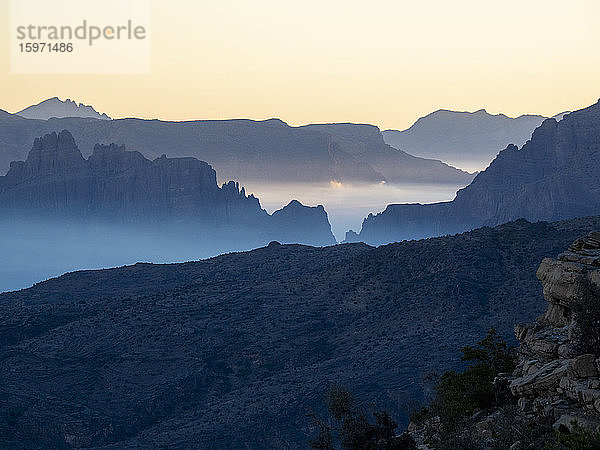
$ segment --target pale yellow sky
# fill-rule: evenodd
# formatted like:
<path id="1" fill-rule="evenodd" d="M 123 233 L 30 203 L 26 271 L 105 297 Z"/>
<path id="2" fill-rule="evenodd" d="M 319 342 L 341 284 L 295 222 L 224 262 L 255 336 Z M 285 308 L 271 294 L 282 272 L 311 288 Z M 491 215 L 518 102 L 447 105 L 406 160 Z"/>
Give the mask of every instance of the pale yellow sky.
<path id="1" fill-rule="evenodd" d="M 580 108 L 596 102 L 600 95 L 600 0 L 311 0 L 297 1 L 275 0 L 152 0 L 152 69 L 149 75 L 18 75 L 9 73 L 9 0 L 0 0 L 0 25 L 5 32 L 0 35 L 0 108 L 13 112 L 52 96 L 71 98 L 91 105 L 115 118 L 132 116 L 173 120 L 241 117 L 259 119 L 278 117 L 293 125 L 318 122 L 367 122 L 386 128 L 406 129 L 417 118 L 439 108 L 501 112 L 514 116 L 526 113 L 552 115 L 564 110 Z"/>

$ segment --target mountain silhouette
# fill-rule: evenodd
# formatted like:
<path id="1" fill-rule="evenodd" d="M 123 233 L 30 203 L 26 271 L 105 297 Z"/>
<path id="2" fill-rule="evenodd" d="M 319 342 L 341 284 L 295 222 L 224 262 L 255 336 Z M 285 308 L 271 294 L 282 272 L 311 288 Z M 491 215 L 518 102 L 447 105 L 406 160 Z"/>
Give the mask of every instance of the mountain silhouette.
<path id="1" fill-rule="evenodd" d="M 259 200 L 252 195 L 247 195 L 244 188 L 234 181 L 218 186 L 214 169 L 208 163 L 192 158 L 169 158 L 164 155 L 151 161 L 139 153 L 126 151 L 123 146 L 97 144 L 87 160 L 83 157 L 70 131 L 64 130 L 57 134 L 53 132 L 35 140 L 26 160 L 13 162 L 6 176 L 0 178 L 0 208 L 6 222 L 11 216 L 21 221 L 29 219 L 32 224 L 59 220 L 87 224 L 138 225 L 146 227 L 188 227 L 192 239 L 199 232 L 210 233 L 214 239 L 233 240 L 233 237 L 244 242 L 243 248 L 275 240 L 325 245 L 336 243 L 323 206 L 312 208 L 306 207 L 295 201 L 272 215 L 267 214 L 260 206 Z"/>
<path id="2" fill-rule="evenodd" d="M 234 180 L 244 183 L 276 184 L 281 183 L 328 183 L 333 180 L 348 183 L 415 182 L 468 184 L 474 176 L 437 161 L 413 157 L 385 145 L 377 127 L 366 128 L 360 125 L 343 125 L 335 129 L 355 129 L 364 149 L 358 148 L 352 140 L 343 138 L 342 134 L 322 127 L 292 127 L 277 119 L 258 121 L 241 119 L 229 120 L 205 120 L 178 122 L 135 119 L 101 120 L 74 117 L 43 120 L 32 120 L 0 111 L 0 171 L 7 171 L 11 161 L 25 159 L 34 138 L 56 130 L 67 129 L 72 133 L 85 158 L 91 154 L 95 144 L 118 144 L 139 152 L 147 158 L 154 159 L 164 154 L 170 157 L 194 157 L 208 163 L 217 171 L 219 182 Z"/>
<path id="3" fill-rule="evenodd" d="M 110 117 L 105 114 L 100 114 L 91 106 L 82 104 L 69 99 L 62 101 L 57 96 L 43 101 L 35 105 L 30 106 L 16 113 L 19 116 L 30 119 L 39 119 L 46 120 L 52 118 L 79 117 L 80 118 L 92 118 L 106 120 L 110 120 Z"/>
<path id="4" fill-rule="evenodd" d="M 359 236 L 349 233 L 348 240 L 359 240 L 371 243 L 381 243 L 460 232 L 486 225 L 492 226 L 520 218 L 533 221 L 542 220 L 556 220 L 600 214 L 600 101 L 590 107 L 568 114 L 562 120 L 546 119 L 534 132 L 530 140 L 520 148 L 512 144 L 502 150 L 486 170 L 478 174 L 470 185 L 459 191 L 453 201 L 426 205 L 416 204 L 391 204 L 381 213 L 367 217 L 364 221 Z"/>
<path id="5" fill-rule="evenodd" d="M 466 112 L 441 109 L 420 118 L 409 128 L 403 131 L 387 130 L 383 132 L 385 143 L 419 157 L 438 159 L 456 167 L 479 171 L 485 169 L 498 153 L 499 149 L 505 148 L 509 144 L 514 144 L 520 147 L 531 138 L 532 132 L 547 118 L 539 115 L 524 115 L 514 118 L 501 114 L 493 115 L 482 109 L 475 112 Z M 562 113 L 553 117 L 559 121 L 566 113 Z"/>

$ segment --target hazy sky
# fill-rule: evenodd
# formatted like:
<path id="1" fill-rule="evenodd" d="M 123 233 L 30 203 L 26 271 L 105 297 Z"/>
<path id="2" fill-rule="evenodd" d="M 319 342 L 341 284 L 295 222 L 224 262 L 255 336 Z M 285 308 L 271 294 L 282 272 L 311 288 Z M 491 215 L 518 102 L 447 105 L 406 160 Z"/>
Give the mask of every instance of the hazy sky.
<path id="1" fill-rule="evenodd" d="M 7 32 L 0 33 L 0 100 L 0 108 L 13 112 L 52 96 L 70 98 L 90 104 L 114 117 L 133 116 L 176 120 L 245 117 L 259 119 L 278 117 L 292 124 L 341 121 L 373 123 L 383 128 L 405 128 L 420 116 L 439 108 L 501 112 L 513 116 L 525 113 L 554 114 L 562 110 L 580 108 L 596 102 L 600 96 L 600 0 L 311 0 L 297 1 L 275 0 L 152 0 L 152 72 L 142 75 L 10 75 Z M 7 31 L 9 1 L 0 0 L 0 25 Z"/>

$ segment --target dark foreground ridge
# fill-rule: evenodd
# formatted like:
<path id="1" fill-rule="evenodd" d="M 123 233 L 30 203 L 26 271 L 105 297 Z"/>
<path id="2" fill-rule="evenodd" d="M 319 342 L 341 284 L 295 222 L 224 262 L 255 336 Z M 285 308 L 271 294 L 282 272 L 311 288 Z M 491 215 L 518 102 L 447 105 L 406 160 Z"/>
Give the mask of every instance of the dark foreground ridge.
<path id="1" fill-rule="evenodd" d="M 60 447 L 289 448 L 305 448 L 311 434 L 305 415 L 309 406 L 319 412 L 322 392 L 333 381 L 347 385 L 362 399 L 375 400 L 406 425 L 406 404 L 421 397 L 422 373 L 452 367 L 459 347 L 474 342 L 493 324 L 507 337 L 515 323 L 529 321 L 544 310 L 541 289 L 533 273 L 543 257 L 555 255 L 577 237 L 600 227 L 600 217 L 549 224 L 520 221 L 454 236 L 394 244 L 376 248 L 359 243 L 320 248 L 272 243 L 268 247 L 192 263 L 165 265 L 141 264 L 107 270 L 74 272 L 18 292 L 0 295 L 0 440 L 12 448 Z"/>

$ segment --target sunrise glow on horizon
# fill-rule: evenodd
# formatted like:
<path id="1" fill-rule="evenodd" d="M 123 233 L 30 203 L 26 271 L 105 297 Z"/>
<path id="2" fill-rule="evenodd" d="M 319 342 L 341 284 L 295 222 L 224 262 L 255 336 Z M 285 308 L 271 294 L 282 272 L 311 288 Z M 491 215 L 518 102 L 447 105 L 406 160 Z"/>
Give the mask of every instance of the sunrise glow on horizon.
<path id="1" fill-rule="evenodd" d="M 0 60 L 1 108 L 13 112 L 50 97 L 70 98 L 91 105 L 114 118 L 125 117 L 157 118 L 167 120 L 241 118 L 262 119 L 277 117 L 292 125 L 322 122 L 369 122 L 383 128 L 406 129 L 419 117 L 440 108 L 472 111 L 485 108 L 489 113 L 550 115 L 587 106 L 599 100 L 600 58 L 600 2 L 592 0 L 502 1 L 461 0 L 451 2 L 440 0 L 410 1 L 273 1 L 162 1 L 152 0 L 151 67 L 150 74 L 32 75 L 11 74 L 8 58 Z M 0 3 L 0 26 L 9 29 L 8 0 Z M 8 40 L 5 32 L 0 39 L 0 51 L 8 55 Z"/>

